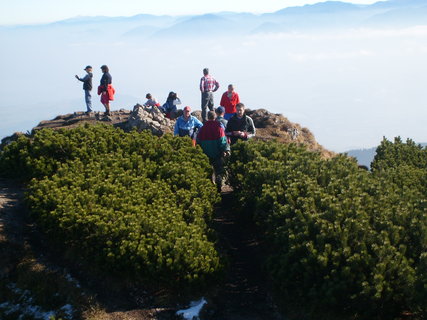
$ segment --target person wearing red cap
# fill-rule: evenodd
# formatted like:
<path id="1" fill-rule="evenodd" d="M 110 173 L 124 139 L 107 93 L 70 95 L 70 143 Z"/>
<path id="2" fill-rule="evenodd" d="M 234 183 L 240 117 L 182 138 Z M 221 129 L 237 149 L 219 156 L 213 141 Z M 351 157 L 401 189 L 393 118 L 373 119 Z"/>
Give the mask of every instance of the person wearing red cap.
<path id="1" fill-rule="evenodd" d="M 189 106 L 185 106 L 183 110 L 183 115 L 179 117 L 176 121 L 174 129 L 174 135 L 177 136 L 183 137 L 184 136 L 189 136 L 194 139 L 195 134 L 203 125 L 197 118 L 191 115 L 191 109 Z"/>

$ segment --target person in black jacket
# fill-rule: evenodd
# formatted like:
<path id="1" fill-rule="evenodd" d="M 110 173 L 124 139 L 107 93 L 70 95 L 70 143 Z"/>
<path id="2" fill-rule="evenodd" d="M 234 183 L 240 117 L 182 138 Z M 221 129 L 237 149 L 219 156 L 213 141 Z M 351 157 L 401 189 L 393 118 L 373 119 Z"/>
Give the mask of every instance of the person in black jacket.
<path id="1" fill-rule="evenodd" d="M 228 121 L 227 126 L 225 132 L 228 137 L 230 137 L 230 141 L 231 145 L 235 143 L 240 139 L 243 140 L 247 140 L 251 138 L 256 135 L 256 130 L 253 121 L 249 116 L 245 115 L 245 107 L 243 103 L 238 103 L 236 106 L 236 114 L 231 117 Z"/>
<path id="2" fill-rule="evenodd" d="M 111 89 L 112 91 L 112 76 L 110 75 L 108 66 L 102 64 L 101 68 L 103 75 L 100 81 L 99 91 L 98 94 L 101 94 L 101 102 L 104 106 L 106 110 L 105 114 L 110 116 L 110 100 L 113 100 L 112 94 Z"/>
<path id="3" fill-rule="evenodd" d="M 83 82 L 83 89 L 85 92 L 85 100 L 87 108 L 86 114 L 87 113 L 92 112 L 91 94 L 92 86 L 92 79 L 93 77 L 92 68 L 89 64 L 84 70 L 88 73 L 82 78 L 81 79 L 78 75 L 74 75 L 78 80 Z"/>

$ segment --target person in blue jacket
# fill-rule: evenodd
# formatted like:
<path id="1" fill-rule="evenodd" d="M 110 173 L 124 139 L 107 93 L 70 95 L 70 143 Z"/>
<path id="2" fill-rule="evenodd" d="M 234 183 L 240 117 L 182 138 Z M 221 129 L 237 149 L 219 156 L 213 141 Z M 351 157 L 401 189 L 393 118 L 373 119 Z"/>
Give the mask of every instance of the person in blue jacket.
<path id="1" fill-rule="evenodd" d="M 184 136 L 189 136 L 193 139 L 195 139 L 195 135 L 198 129 L 199 129 L 204 125 L 198 119 L 190 114 L 191 110 L 190 106 L 186 106 L 183 110 L 183 115 L 179 117 L 176 121 L 174 129 L 174 135 L 177 136 L 183 137 Z"/>
<path id="2" fill-rule="evenodd" d="M 175 119 L 177 114 L 177 105 L 180 105 L 181 103 L 180 99 L 178 98 L 177 93 L 173 92 L 170 92 L 165 103 L 160 107 L 160 110 L 165 113 L 165 116 L 170 119 Z"/>

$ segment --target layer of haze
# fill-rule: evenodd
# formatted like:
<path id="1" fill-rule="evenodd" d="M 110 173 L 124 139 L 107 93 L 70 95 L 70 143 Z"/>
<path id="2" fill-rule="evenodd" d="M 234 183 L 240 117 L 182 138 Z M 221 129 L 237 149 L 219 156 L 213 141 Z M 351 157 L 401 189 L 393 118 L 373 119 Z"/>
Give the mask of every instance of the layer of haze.
<path id="1" fill-rule="evenodd" d="M 40 0 L 18 0 L 8 1 L 4 0 L 0 2 L 0 25 L 39 23 L 51 22 L 79 16 L 130 16 L 141 13 L 160 15 L 174 15 L 201 14 L 225 11 L 263 13 L 276 11 L 286 7 L 298 6 L 320 2 L 316 0 L 270 0 L 258 1 L 236 0 L 219 0 L 211 1 L 189 0 L 159 0 L 155 1 L 131 0 L 123 0 L 119 1 L 115 0 Z M 347 2 L 362 4 L 374 3 L 376 0 L 344 0 Z"/>
<path id="2" fill-rule="evenodd" d="M 310 129 L 322 145 L 334 151 L 343 151 L 353 148 L 366 148 L 378 145 L 384 135 L 389 138 L 396 136 L 409 137 L 417 141 L 427 141 L 425 122 L 427 115 L 426 100 L 427 66 L 425 59 L 427 52 L 427 27 L 380 28 L 268 33 L 255 33 L 243 36 L 223 35 L 200 37 L 126 37 L 126 31 L 109 29 L 103 32 L 89 25 L 67 31 L 60 23 L 34 28 L 0 29 L 1 53 L 0 68 L 2 75 L 0 90 L 0 116 L 1 120 L 0 138 L 18 131 L 28 131 L 40 121 L 62 114 L 85 110 L 81 83 L 74 78 L 75 74 L 84 75 L 83 67 L 89 64 L 94 66 L 94 83 L 95 89 L 101 76 L 99 66 L 108 63 L 118 95 L 112 105 L 113 109 L 132 109 L 134 104 L 144 102 L 145 93 L 150 92 L 163 103 L 169 91 L 177 91 L 184 104 L 197 109 L 200 104 L 199 81 L 203 67 L 209 67 L 213 75 L 221 84 L 220 92 L 215 94 L 216 103 L 229 83 L 233 83 L 243 102 L 250 108 L 265 108 L 273 112 L 282 113 L 292 121 Z M 104 110 L 93 90 L 95 110 Z"/>

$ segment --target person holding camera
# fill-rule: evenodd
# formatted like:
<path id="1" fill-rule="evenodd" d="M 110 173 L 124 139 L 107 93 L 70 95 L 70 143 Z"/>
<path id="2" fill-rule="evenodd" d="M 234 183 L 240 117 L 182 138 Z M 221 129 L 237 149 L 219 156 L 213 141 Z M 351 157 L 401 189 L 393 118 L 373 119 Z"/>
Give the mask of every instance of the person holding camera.
<path id="1" fill-rule="evenodd" d="M 239 140 L 243 140 L 245 141 L 255 136 L 256 131 L 253 120 L 245 114 L 245 105 L 242 103 L 238 103 L 236 106 L 236 114 L 231 117 L 227 124 L 225 132 L 230 139 L 231 146 Z"/>
<path id="2" fill-rule="evenodd" d="M 160 108 L 163 113 L 165 113 L 166 118 L 173 119 L 177 118 L 177 105 L 180 105 L 181 103 L 180 99 L 178 98 L 177 93 L 173 92 L 170 92 L 165 103 Z"/>
<path id="3" fill-rule="evenodd" d="M 87 108 L 86 114 L 92 112 L 91 94 L 92 86 L 92 79 L 93 77 L 92 68 L 89 64 L 84 70 L 85 70 L 87 74 L 82 78 L 81 78 L 77 75 L 75 75 L 75 78 L 80 81 L 83 82 L 83 89 L 85 93 L 85 100 Z"/>

